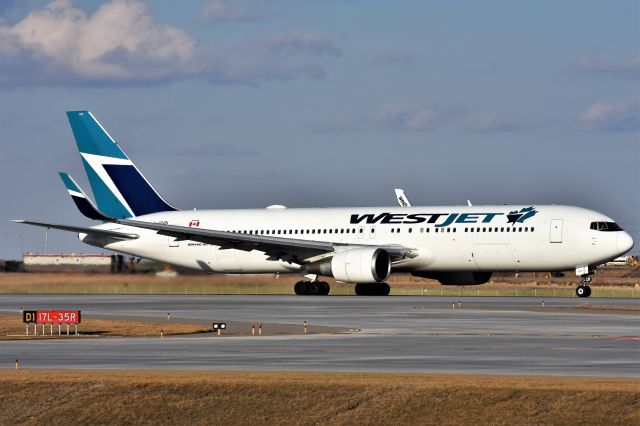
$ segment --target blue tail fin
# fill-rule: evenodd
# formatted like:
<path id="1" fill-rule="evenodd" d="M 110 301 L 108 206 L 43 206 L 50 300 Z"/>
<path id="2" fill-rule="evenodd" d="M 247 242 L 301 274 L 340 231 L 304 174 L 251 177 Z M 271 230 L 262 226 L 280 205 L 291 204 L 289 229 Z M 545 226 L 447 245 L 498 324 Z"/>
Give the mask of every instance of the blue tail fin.
<path id="1" fill-rule="evenodd" d="M 70 111 L 67 115 L 99 210 L 109 217 L 116 218 L 128 218 L 158 212 L 176 210 L 164 200 L 150 184 L 133 163 L 89 111 Z"/>

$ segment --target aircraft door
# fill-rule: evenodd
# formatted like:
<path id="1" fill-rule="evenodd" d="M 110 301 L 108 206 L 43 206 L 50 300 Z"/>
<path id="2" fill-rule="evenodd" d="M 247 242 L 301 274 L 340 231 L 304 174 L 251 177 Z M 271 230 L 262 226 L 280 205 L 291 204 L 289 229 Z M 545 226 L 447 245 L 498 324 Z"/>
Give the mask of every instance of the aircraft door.
<path id="1" fill-rule="evenodd" d="M 376 231 L 375 226 L 370 226 L 369 229 L 368 233 L 369 235 L 369 239 L 375 239 L 376 235 Z"/>
<path id="2" fill-rule="evenodd" d="M 550 243 L 562 243 L 563 223 L 563 219 L 552 219 L 550 227 Z"/>

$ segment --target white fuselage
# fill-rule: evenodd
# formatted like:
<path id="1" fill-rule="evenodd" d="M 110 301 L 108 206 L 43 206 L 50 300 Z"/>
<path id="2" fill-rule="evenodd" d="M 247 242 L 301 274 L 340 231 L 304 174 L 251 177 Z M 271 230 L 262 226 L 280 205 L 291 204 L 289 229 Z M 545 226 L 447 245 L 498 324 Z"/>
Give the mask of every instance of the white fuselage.
<path id="1" fill-rule="evenodd" d="M 634 242 L 625 231 L 606 232 L 590 229 L 591 222 L 613 222 L 609 217 L 594 211 L 570 206 L 536 206 L 534 214 L 519 222 L 508 218 L 509 213 L 522 211 L 526 206 L 494 206 L 389 207 L 221 210 L 179 211 L 157 213 L 135 217 L 136 220 L 215 230 L 257 234 L 266 236 L 340 243 L 343 250 L 352 245 L 397 245 L 414 249 L 417 256 L 392 263 L 392 271 L 550 271 L 569 270 L 581 266 L 601 264 L 629 250 Z M 262 252 L 230 249 L 188 240 L 178 241 L 171 237 L 159 235 L 154 231 L 105 222 L 95 228 L 114 230 L 140 234 L 138 239 L 126 241 L 110 241 L 81 234 L 81 239 L 86 243 L 135 256 L 206 271 L 233 273 L 305 273 L 304 266 L 270 258 Z"/>

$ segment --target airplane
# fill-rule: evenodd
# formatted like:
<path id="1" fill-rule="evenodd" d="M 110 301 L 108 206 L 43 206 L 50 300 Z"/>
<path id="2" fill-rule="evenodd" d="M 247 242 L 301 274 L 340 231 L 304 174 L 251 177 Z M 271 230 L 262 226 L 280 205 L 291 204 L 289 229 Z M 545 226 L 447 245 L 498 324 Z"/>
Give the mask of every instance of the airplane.
<path id="1" fill-rule="evenodd" d="M 591 293 L 590 280 L 597 267 L 628 252 L 634 245 L 633 238 L 605 214 L 579 207 L 556 205 L 532 205 L 442 206 L 318 208 L 278 208 L 233 210 L 179 210 L 164 200 L 115 141 L 89 111 L 70 111 L 67 115 L 96 203 L 92 202 L 74 180 L 66 173 L 59 174 L 81 214 L 103 223 L 88 227 L 65 225 L 29 220 L 15 222 L 78 233 L 80 241 L 90 245 L 134 256 L 209 272 L 241 274 L 299 274 L 313 279 L 295 283 L 294 292 L 300 295 L 328 295 L 331 287 L 317 277 L 331 277 L 340 282 L 354 283 L 355 295 L 389 295 L 390 288 L 386 281 L 392 273 L 400 272 L 437 280 L 444 285 L 477 285 L 487 283 L 494 272 L 557 271 L 575 270 L 580 279 L 576 289 L 577 297 L 588 297 Z"/>

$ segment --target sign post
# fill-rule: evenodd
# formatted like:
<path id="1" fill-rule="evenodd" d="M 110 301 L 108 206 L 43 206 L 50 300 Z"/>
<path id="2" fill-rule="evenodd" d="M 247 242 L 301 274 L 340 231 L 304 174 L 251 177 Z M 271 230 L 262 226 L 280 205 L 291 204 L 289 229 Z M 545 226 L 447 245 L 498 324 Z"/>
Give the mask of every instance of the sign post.
<path id="1" fill-rule="evenodd" d="M 81 321 L 81 310 L 36 310 L 34 311 L 23 311 L 22 314 L 25 325 L 25 335 L 29 335 L 29 325 L 34 324 L 34 335 L 37 335 L 37 325 L 41 323 L 42 329 L 42 335 L 46 335 L 45 327 L 48 323 L 50 327 L 50 334 L 53 335 L 53 325 L 58 324 L 58 335 L 62 335 L 61 325 L 66 324 L 66 334 L 69 335 L 69 325 L 71 324 L 75 325 L 75 333 L 77 336 L 77 326 Z"/>

